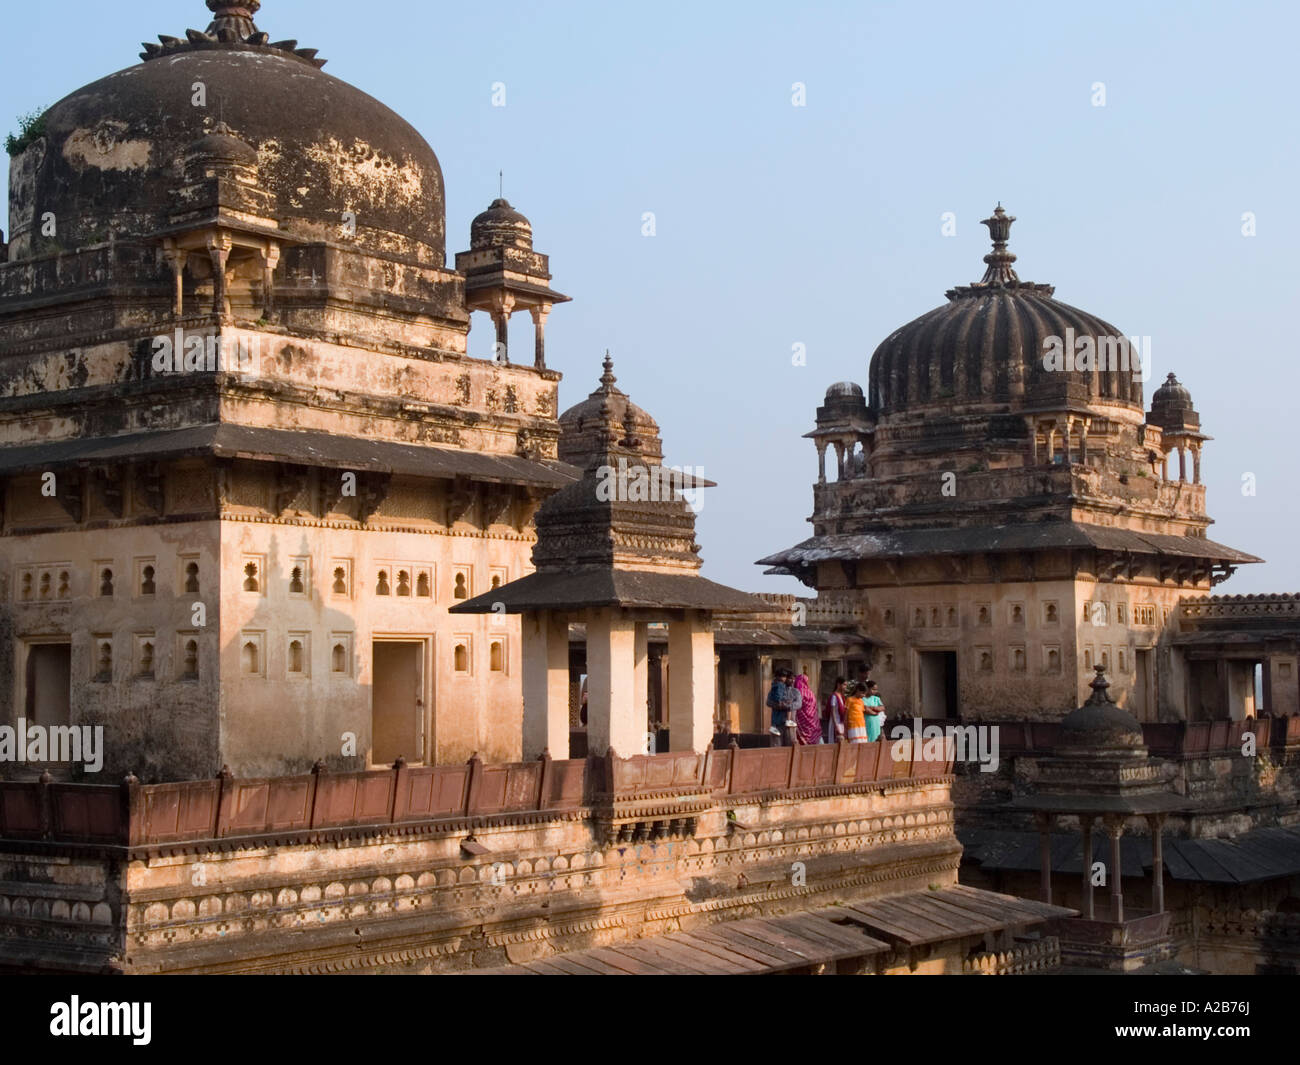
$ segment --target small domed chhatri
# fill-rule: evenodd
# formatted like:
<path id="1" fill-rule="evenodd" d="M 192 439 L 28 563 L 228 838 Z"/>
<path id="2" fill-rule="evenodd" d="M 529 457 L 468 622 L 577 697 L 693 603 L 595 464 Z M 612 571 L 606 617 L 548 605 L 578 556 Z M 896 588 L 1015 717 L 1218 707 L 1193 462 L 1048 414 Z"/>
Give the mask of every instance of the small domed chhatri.
<path id="1" fill-rule="evenodd" d="M 827 390 L 825 398 L 828 402 L 833 399 L 861 397 L 864 395 L 862 386 L 850 381 L 842 381 L 831 385 Z"/>
<path id="2" fill-rule="evenodd" d="M 532 250 L 532 226 L 524 215 L 513 209 L 506 199 L 498 198 L 490 204 L 489 208 L 478 215 L 471 222 L 471 249 L 475 250 L 506 245 L 511 245 Z"/>
<path id="3" fill-rule="evenodd" d="M 656 421 L 616 386 L 612 358 L 607 350 L 603 361 L 599 387 L 586 398 L 563 412 L 559 418 L 562 433 L 558 453 L 561 460 L 584 470 L 605 460 L 608 454 L 636 457 L 652 465 L 661 464 L 663 456 L 659 427 Z"/>
<path id="4" fill-rule="evenodd" d="M 1130 749 L 1145 756 L 1144 740 L 1141 724 L 1131 713 L 1118 706 L 1108 693 L 1109 683 L 1105 677 L 1105 667 L 1097 665 L 1091 685 L 1092 693 L 1087 701 L 1064 718 L 1061 725 L 1061 749 Z"/>
<path id="5" fill-rule="evenodd" d="M 1179 382 L 1175 374 L 1170 371 L 1165 381 L 1153 394 L 1151 406 L 1150 421 L 1168 430 L 1191 429 L 1199 429 L 1199 416 L 1195 410 L 1189 390 Z"/>

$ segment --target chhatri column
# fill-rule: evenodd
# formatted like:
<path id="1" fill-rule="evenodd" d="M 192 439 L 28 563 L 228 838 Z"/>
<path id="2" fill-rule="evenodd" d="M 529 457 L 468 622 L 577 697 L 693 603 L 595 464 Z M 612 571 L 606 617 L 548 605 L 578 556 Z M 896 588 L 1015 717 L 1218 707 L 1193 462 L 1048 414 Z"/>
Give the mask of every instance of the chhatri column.
<path id="1" fill-rule="evenodd" d="M 1080 420 L 1080 462 L 1085 465 L 1088 463 L 1088 434 L 1090 423 L 1090 419 L 1084 418 Z"/>
<path id="2" fill-rule="evenodd" d="M 228 317 L 230 313 L 228 304 L 227 285 L 227 264 L 233 245 L 232 238 L 226 233 L 208 237 L 207 245 L 214 277 L 213 314 L 221 318 Z"/>
<path id="3" fill-rule="evenodd" d="M 672 718 L 670 729 L 670 750 L 704 753 L 711 741 L 713 732 L 715 690 L 714 640 L 709 614 L 699 611 L 686 611 L 683 620 L 674 620 L 669 623 L 669 683 Z"/>
<path id="4" fill-rule="evenodd" d="M 176 316 L 180 317 L 183 313 L 183 273 L 188 254 L 185 250 L 178 248 L 173 238 L 167 238 L 164 245 L 164 258 L 173 271 L 174 289 L 174 296 L 173 309 Z"/>
<path id="5" fill-rule="evenodd" d="M 1201 483 L 1200 461 L 1201 455 L 1201 449 L 1199 445 L 1195 445 L 1191 448 L 1193 464 L 1193 483 L 1197 484 Z"/>
<path id="6" fill-rule="evenodd" d="M 1051 839 L 1050 835 L 1054 820 L 1053 815 L 1046 813 L 1039 813 L 1036 818 L 1040 837 L 1040 880 L 1042 901 L 1050 905 L 1052 901 L 1051 868 Z"/>
<path id="7" fill-rule="evenodd" d="M 647 733 L 650 727 L 649 722 L 648 681 L 649 677 L 648 660 L 648 622 L 636 622 L 634 626 L 633 645 L 633 653 L 632 694 L 635 707 L 641 710 L 643 745 L 640 751 L 628 753 L 640 753 L 649 751 L 650 745 Z"/>
<path id="8" fill-rule="evenodd" d="M 823 485 L 826 481 L 826 454 L 827 446 L 825 442 L 818 441 L 817 445 L 818 465 L 818 483 Z"/>
<path id="9" fill-rule="evenodd" d="M 275 242 L 268 240 L 262 252 L 264 316 L 269 320 L 274 309 L 274 272 L 278 264 L 280 253 L 279 245 Z"/>
<path id="10" fill-rule="evenodd" d="M 545 347 L 544 330 L 547 317 L 551 309 L 549 303 L 531 308 L 530 312 L 535 328 L 535 369 L 545 369 Z"/>
<path id="11" fill-rule="evenodd" d="M 491 313 L 495 327 L 496 349 L 494 353 L 496 361 L 503 364 L 509 364 L 508 345 L 508 321 L 514 309 L 514 298 L 507 294 L 500 297 Z"/>
<path id="12" fill-rule="evenodd" d="M 1094 820 L 1092 816 L 1080 814 L 1079 818 L 1082 832 L 1083 846 L 1083 885 L 1084 917 L 1089 920 L 1093 920 L 1095 915 L 1093 889 L 1091 877 L 1091 870 L 1093 863 L 1093 828 Z"/>
<path id="13" fill-rule="evenodd" d="M 1104 819 L 1105 830 L 1111 841 L 1111 867 L 1109 871 L 1111 888 L 1112 916 L 1116 922 L 1123 922 L 1122 868 L 1121 839 L 1124 829 L 1124 818 L 1117 815 L 1107 815 Z"/>
<path id="14" fill-rule="evenodd" d="M 617 608 L 605 608 L 587 613 L 588 719 L 588 753 L 601 756 L 611 751 L 624 758 L 643 753 L 645 738 L 644 698 L 638 708 L 634 694 L 635 653 L 635 623 L 623 616 Z M 675 678 L 677 664 L 674 660 L 673 673 Z"/>
<path id="15" fill-rule="evenodd" d="M 1147 819 L 1151 834 L 1153 851 L 1153 911 L 1159 913 L 1164 911 L 1163 862 L 1162 831 L 1166 815 L 1162 814 L 1149 815 Z"/>
<path id="16" fill-rule="evenodd" d="M 564 617 L 550 611 L 526 612 L 521 619 L 522 629 L 523 744 L 522 757 L 531 761 L 547 750 L 556 760 L 569 758 L 569 657 L 568 624 Z"/>

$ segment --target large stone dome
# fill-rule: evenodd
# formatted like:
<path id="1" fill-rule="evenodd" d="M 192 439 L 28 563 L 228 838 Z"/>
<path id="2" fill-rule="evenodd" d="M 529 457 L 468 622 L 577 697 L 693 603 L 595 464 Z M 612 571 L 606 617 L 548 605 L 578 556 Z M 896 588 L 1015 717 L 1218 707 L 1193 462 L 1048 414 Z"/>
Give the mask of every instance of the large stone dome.
<path id="1" fill-rule="evenodd" d="M 12 163 L 10 188 L 11 258 L 28 257 L 114 238 L 141 237 L 164 228 L 176 204 L 172 190 L 182 182 L 185 152 L 223 121 L 233 135 L 256 151 L 259 186 L 273 195 L 274 213 L 287 233 L 308 241 L 337 241 L 441 266 L 445 261 L 443 176 L 434 152 L 415 129 L 385 105 L 352 86 L 321 71 L 313 49 L 298 49 L 295 40 L 272 43 L 250 21 L 258 0 L 233 5 L 213 0 L 214 20 L 206 32 L 190 31 L 187 39 L 162 37 L 160 45 L 146 45 L 146 61 L 91 83 L 59 101 L 44 114 L 44 131 Z M 40 232 L 46 211 L 54 214 L 57 236 L 50 238 Z M 343 217 L 346 211 L 355 216 L 355 237 Z"/>
<path id="2" fill-rule="evenodd" d="M 900 327 L 881 343 L 871 358 L 869 400 L 872 411 L 884 415 L 929 408 L 950 409 L 957 404 L 991 404 L 1007 410 L 1102 402 L 1142 412 L 1142 384 L 1137 373 L 1109 371 L 1049 371 L 1042 366 L 1047 338 L 1091 337 L 1096 351 L 1108 350 L 1097 342 L 1121 338 L 1121 332 L 1104 320 L 1054 299 L 1053 286 L 1020 281 L 1011 265 L 1017 257 L 1005 249 L 1012 218 L 1000 207 L 986 220 L 994 239 L 994 251 L 984 258 L 988 268 L 982 281 L 947 291 L 948 303 Z"/>

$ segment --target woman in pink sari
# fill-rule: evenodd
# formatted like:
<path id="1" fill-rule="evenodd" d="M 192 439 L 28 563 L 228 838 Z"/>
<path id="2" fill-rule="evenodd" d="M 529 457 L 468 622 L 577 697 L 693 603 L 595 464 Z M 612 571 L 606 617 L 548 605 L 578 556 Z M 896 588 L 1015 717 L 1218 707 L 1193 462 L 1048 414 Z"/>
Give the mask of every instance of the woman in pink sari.
<path id="1" fill-rule="evenodd" d="M 796 713 L 798 740 L 800 744 L 809 745 L 818 744 L 821 740 L 821 720 L 816 698 L 812 690 L 807 675 L 801 674 L 796 677 L 795 686 L 801 697 L 802 701 Z"/>

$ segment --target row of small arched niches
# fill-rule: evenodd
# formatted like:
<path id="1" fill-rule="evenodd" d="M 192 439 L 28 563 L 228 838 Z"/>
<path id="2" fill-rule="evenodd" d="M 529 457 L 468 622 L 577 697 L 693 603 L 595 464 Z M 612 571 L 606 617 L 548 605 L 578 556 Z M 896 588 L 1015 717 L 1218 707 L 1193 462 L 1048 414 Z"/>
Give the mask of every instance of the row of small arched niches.
<path id="1" fill-rule="evenodd" d="M 376 570 L 374 594 L 386 596 L 432 598 L 435 567 L 431 565 L 419 567 L 381 563 Z M 17 592 L 18 602 L 57 602 L 71 599 L 72 566 L 34 567 L 20 571 Z M 265 593 L 262 561 L 246 558 L 242 569 L 243 591 L 253 593 Z M 451 599 L 462 600 L 472 595 L 472 567 L 457 567 L 452 576 Z M 199 594 L 201 590 L 199 562 L 187 560 L 181 573 L 180 590 L 181 594 Z M 138 568 L 139 581 L 137 594 L 142 597 L 156 596 L 158 588 L 156 565 L 145 563 Z M 288 590 L 291 595 L 306 595 L 309 577 L 307 564 L 299 562 L 289 567 Z M 332 572 L 331 593 L 348 597 L 351 593 L 350 566 L 335 565 Z M 100 566 L 97 576 L 99 597 L 113 597 L 116 593 L 115 572 L 112 567 Z M 492 572 L 490 588 L 495 589 L 507 581 L 504 570 Z"/>

